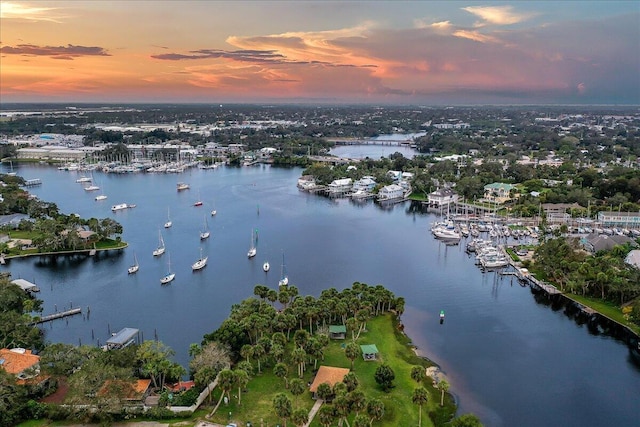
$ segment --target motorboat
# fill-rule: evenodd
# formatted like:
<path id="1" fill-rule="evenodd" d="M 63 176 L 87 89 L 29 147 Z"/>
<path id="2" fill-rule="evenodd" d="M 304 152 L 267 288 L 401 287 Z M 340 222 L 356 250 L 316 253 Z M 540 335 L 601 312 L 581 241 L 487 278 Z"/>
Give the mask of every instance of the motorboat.
<path id="1" fill-rule="evenodd" d="M 120 203 L 122 204 L 117 204 L 112 206 L 111 209 L 114 212 L 121 210 L 124 210 L 130 207 L 129 205 L 125 203 Z"/>
<path id="2" fill-rule="evenodd" d="M 107 200 L 107 196 L 103 194 L 102 194 L 100 195 L 99 195 L 95 197 L 95 201 Z"/>
<path id="3" fill-rule="evenodd" d="M 177 184 L 177 191 L 181 191 L 186 190 L 190 188 L 189 184 L 181 182 Z"/>
<path id="4" fill-rule="evenodd" d="M 266 261 L 263 263 L 263 267 L 262 267 L 264 272 L 268 272 L 270 269 L 270 265 L 268 261 Z"/>

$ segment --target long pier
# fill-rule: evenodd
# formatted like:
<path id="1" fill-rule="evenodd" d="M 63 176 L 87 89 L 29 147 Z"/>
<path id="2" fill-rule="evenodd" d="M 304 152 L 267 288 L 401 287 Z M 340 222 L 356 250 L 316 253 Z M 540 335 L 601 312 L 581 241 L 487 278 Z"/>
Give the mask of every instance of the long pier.
<path id="1" fill-rule="evenodd" d="M 75 308 L 68 310 L 48 315 L 42 317 L 33 323 L 39 324 L 57 319 L 82 313 L 82 309 L 79 307 Z"/>

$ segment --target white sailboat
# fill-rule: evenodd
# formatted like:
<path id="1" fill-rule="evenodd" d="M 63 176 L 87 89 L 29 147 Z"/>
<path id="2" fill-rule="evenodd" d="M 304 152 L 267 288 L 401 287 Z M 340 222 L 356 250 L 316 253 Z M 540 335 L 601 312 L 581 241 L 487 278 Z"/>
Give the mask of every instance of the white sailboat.
<path id="1" fill-rule="evenodd" d="M 204 220 L 204 224 L 203 229 L 200 233 L 200 240 L 204 240 L 210 237 L 210 232 L 208 228 L 208 225 L 207 220 L 205 215 Z"/>
<path id="2" fill-rule="evenodd" d="M 202 252 L 202 248 L 200 248 L 200 257 L 196 262 L 192 264 L 192 270 L 195 271 L 199 270 L 205 267 L 207 263 L 208 259 L 208 257 L 203 257 Z"/>
<path id="3" fill-rule="evenodd" d="M 269 271 L 270 269 L 270 265 L 268 261 L 265 261 L 263 264 L 263 270 L 265 273 Z"/>
<path id="4" fill-rule="evenodd" d="M 165 246 L 164 241 L 161 233 L 159 229 L 159 245 L 153 252 L 153 256 L 158 256 L 162 255 L 165 251 Z"/>
<path id="5" fill-rule="evenodd" d="M 134 251 L 134 264 L 128 268 L 128 274 L 132 274 L 136 273 L 139 269 L 139 266 L 137 258 Z"/>
<path id="6" fill-rule="evenodd" d="M 174 280 L 176 274 L 171 271 L 170 261 L 170 257 L 168 255 L 168 261 L 167 263 L 168 267 L 167 274 L 163 277 L 160 279 L 161 284 L 167 284 Z"/>
<path id="7" fill-rule="evenodd" d="M 250 258 L 254 257 L 257 253 L 257 249 L 255 244 L 254 235 L 254 230 L 252 229 L 251 241 L 251 245 L 249 250 L 247 254 L 248 258 Z"/>
<path id="8" fill-rule="evenodd" d="M 215 208 L 215 204 L 212 203 L 213 207 L 214 206 L 212 210 L 211 211 L 211 216 L 215 216 L 217 214 L 217 210 Z"/>
<path id="9" fill-rule="evenodd" d="M 164 228 L 170 228 L 172 225 L 172 221 L 170 219 L 170 211 L 168 207 L 168 213 L 167 220 L 164 225 Z"/>
<path id="10" fill-rule="evenodd" d="M 288 277 L 286 273 L 286 269 L 284 257 L 284 252 L 282 258 L 281 274 L 281 278 L 279 281 L 279 286 L 284 286 L 288 285 Z"/>

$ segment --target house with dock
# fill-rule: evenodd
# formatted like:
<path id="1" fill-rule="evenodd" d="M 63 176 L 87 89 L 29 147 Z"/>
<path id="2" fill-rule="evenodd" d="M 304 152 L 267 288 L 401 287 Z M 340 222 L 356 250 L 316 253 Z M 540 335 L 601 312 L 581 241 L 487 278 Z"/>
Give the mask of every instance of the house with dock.
<path id="1" fill-rule="evenodd" d="M 379 190 L 378 195 L 378 201 L 398 200 L 403 198 L 405 194 L 405 189 L 401 186 L 396 184 L 392 184 L 384 187 Z"/>
<path id="2" fill-rule="evenodd" d="M 597 221 L 604 227 L 614 227 L 627 228 L 640 229 L 640 212 L 626 212 L 604 211 L 598 213 Z"/>
<path id="3" fill-rule="evenodd" d="M 346 193 L 351 191 L 353 182 L 351 178 L 342 178 L 332 181 L 328 186 L 328 190 L 330 194 L 336 195 Z"/>
<path id="4" fill-rule="evenodd" d="M 448 206 L 457 203 L 459 199 L 459 195 L 454 191 L 445 187 L 444 189 L 438 189 L 428 194 L 428 205 L 434 207 L 439 207 Z"/>

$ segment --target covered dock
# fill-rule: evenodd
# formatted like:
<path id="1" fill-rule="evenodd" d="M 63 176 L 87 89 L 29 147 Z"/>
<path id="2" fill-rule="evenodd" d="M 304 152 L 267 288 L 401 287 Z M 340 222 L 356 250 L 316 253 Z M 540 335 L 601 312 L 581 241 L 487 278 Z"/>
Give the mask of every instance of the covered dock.
<path id="1" fill-rule="evenodd" d="M 36 285 L 36 284 L 30 282 L 24 279 L 15 279 L 10 282 L 18 286 L 26 292 L 32 293 L 35 292 L 39 292 L 40 290 Z"/>
<path id="2" fill-rule="evenodd" d="M 134 328 L 129 328 L 127 327 L 114 334 L 113 336 L 106 341 L 106 350 L 120 349 L 124 348 L 136 342 L 138 336 L 139 330 Z"/>

